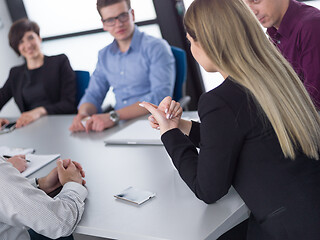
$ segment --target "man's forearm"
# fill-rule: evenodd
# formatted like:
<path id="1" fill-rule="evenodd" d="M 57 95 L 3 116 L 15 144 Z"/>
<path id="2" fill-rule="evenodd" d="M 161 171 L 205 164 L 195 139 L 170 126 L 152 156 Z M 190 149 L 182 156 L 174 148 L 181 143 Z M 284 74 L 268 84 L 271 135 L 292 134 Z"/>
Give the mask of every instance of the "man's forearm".
<path id="1" fill-rule="evenodd" d="M 91 103 L 85 103 L 81 104 L 81 105 L 78 110 L 78 114 L 85 116 L 90 116 L 97 113 L 97 110 L 95 106 Z"/>

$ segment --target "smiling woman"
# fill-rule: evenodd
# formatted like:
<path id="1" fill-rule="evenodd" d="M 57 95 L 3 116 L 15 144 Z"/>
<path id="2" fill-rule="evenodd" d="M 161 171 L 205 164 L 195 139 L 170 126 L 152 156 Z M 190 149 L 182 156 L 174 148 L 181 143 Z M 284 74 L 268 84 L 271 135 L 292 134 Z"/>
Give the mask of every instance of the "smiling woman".
<path id="1" fill-rule="evenodd" d="M 0 109 L 13 97 L 22 114 L 18 119 L 16 125 L 17 128 L 27 125 L 45 115 L 50 114 L 67 114 L 76 112 L 75 99 L 76 88 L 75 81 L 75 75 L 66 56 L 65 55 L 51 56 L 46 56 L 42 53 L 41 48 L 40 28 L 36 23 L 26 19 L 22 19 L 15 22 L 11 27 L 9 34 L 9 39 L 10 45 L 18 55 L 22 55 L 25 60 L 25 64 L 12 68 L 8 79 L 4 85 L 0 90 Z"/>
<path id="2" fill-rule="evenodd" d="M 39 35 L 32 31 L 27 31 L 29 32 L 26 32 L 19 42 L 18 47 L 18 52 L 27 59 L 29 60 L 28 63 L 31 64 L 33 63 L 31 59 L 37 58 L 38 56 L 42 54 L 40 49 L 41 45 L 41 39 L 39 36 Z M 32 68 L 32 66 L 28 66 L 31 68 Z M 40 62 L 43 63 L 43 61 Z"/>

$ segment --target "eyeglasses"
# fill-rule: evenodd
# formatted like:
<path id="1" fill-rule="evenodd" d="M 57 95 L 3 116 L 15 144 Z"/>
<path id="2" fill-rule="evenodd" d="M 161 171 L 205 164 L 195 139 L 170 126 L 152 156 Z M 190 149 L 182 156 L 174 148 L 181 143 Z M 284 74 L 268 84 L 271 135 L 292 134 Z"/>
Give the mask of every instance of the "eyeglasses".
<path id="1" fill-rule="evenodd" d="M 116 17 L 105 19 L 101 19 L 104 25 L 105 24 L 107 26 L 114 26 L 116 22 L 117 18 L 121 23 L 127 22 L 125 21 L 128 21 L 129 17 L 129 13 L 130 13 L 132 9 L 130 9 L 126 12 L 124 12 L 119 15 Z"/>

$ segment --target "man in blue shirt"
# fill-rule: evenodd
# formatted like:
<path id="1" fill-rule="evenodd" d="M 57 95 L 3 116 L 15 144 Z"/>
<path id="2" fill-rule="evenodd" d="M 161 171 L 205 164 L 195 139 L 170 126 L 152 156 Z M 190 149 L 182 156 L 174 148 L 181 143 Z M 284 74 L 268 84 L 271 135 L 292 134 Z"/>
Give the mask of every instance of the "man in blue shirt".
<path id="1" fill-rule="evenodd" d="M 113 126 L 120 120 L 125 120 L 135 118 L 147 114 L 147 111 L 137 105 L 142 101 L 148 101 L 158 105 L 164 97 L 173 94 L 175 75 L 175 61 L 169 45 L 165 40 L 152 37 L 140 32 L 134 23 L 135 16 L 133 10 L 130 5 L 130 0 L 97 0 L 97 8 L 102 20 L 104 30 L 109 32 L 114 37 L 114 41 L 99 52 L 97 67 L 91 77 L 88 89 L 79 104 L 77 117 L 75 117 L 69 131 L 75 132 L 80 131 L 102 131 Z M 101 113 L 101 106 L 106 94 L 112 85 L 116 100 L 115 110 L 108 113 Z"/>

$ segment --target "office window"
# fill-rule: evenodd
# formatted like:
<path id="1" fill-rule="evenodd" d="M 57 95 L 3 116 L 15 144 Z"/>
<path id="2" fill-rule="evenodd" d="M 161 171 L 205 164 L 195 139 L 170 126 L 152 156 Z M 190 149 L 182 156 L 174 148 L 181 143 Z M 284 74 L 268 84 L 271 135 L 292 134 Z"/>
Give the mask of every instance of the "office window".
<path id="1" fill-rule="evenodd" d="M 80 0 L 23 0 L 28 17 L 38 23 L 41 29 L 41 34 L 43 38 L 79 32 L 102 28 L 101 25 L 100 17 L 96 9 L 96 1 Z M 135 11 L 136 18 L 136 22 L 144 21 L 157 18 L 156 16 L 152 0 L 132 0 L 132 7 Z"/>
<path id="2" fill-rule="evenodd" d="M 66 34 L 90 30 L 100 28 L 100 20 L 99 16 L 96 11 L 94 2 L 85 0 L 66 0 L 68 1 L 60 0 L 23 0 L 26 10 L 28 16 L 31 20 L 36 21 L 40 25 L 41 31 L 41 35 L 43 38 Z"/>
<path id="3" fill-rule="evenodd" d="M 311 0 L 307 1 L 303 1 L 305 4 L 315 7 L 319 9 L 320 9 L 320 1 L 318 0 L 314 0 L 310 1 Z"/>

